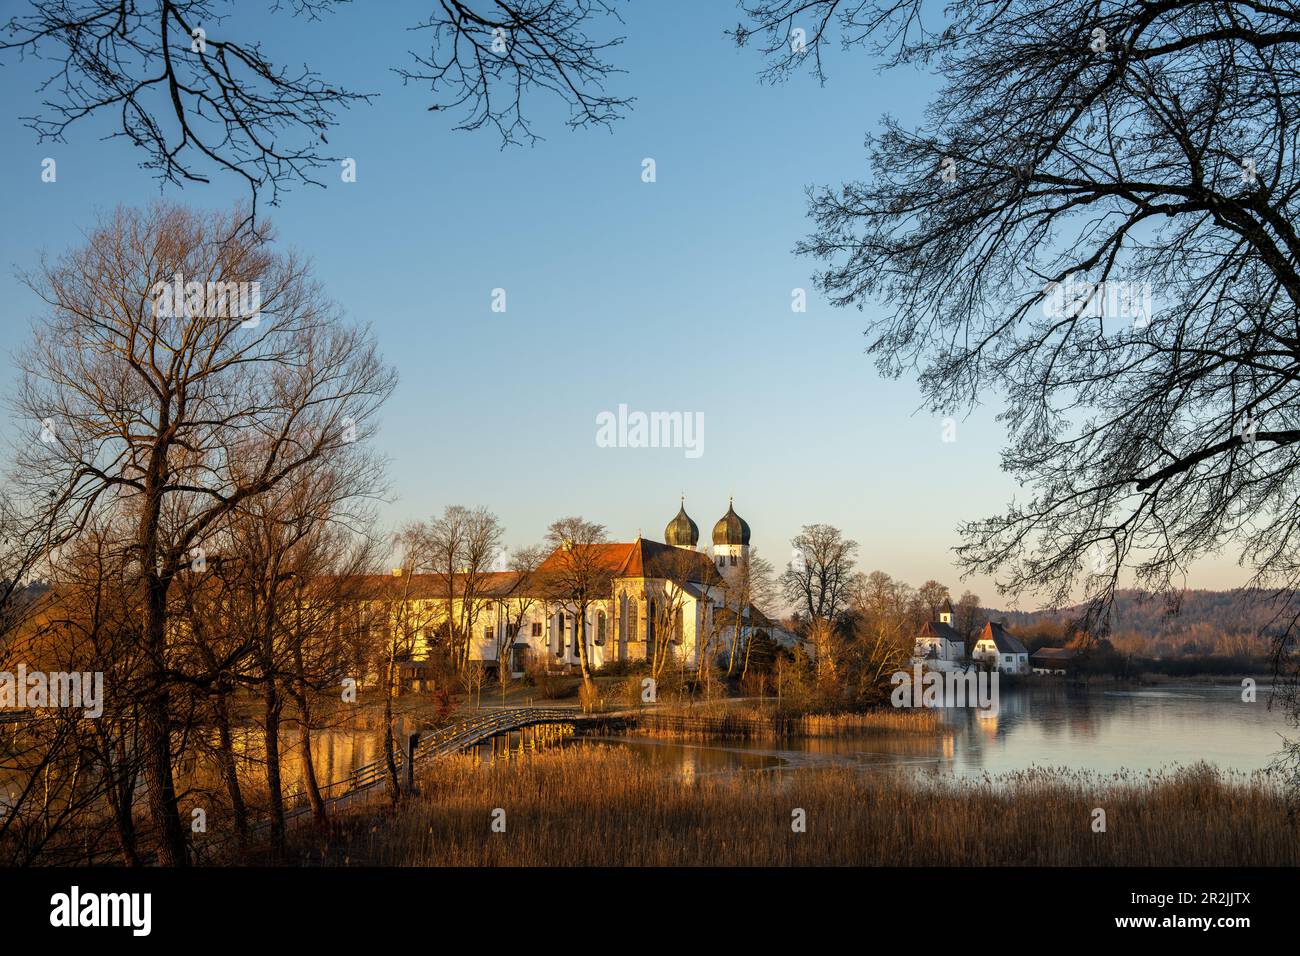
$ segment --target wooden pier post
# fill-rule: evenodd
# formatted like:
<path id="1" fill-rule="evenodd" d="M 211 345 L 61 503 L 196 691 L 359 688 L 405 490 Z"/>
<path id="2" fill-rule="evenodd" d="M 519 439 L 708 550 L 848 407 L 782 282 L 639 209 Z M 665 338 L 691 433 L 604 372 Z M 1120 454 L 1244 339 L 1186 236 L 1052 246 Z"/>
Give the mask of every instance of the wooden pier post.
<path id="1" fill-rule="evenodd" d="M 405 785 L 407 794 L 414 794 L 415 790 L 414 777 L 415 751 L 419 741 L 419 734 L 408 734 L 405 740 Z"/>

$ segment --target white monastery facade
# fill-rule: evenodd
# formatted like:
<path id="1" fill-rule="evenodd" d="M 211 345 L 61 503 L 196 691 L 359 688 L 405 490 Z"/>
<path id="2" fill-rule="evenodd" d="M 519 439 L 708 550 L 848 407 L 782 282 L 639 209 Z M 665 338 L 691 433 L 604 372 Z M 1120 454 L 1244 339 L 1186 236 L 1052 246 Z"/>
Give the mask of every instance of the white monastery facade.
<path id="1" fill-rule="evenodd" d="M 637 536 L 634 541 L 580 545 L 582 566 L 597 569 L 602 592 L 585 607 L 585 627 L 578 627 L 578 602 L 562 597 L 556 583 L 570 578 L 573 558 L 557 547 L 530 576 L 512 572 L 488 572 L 471 579 L 456 574 L 452 615 L 457 622 L 472 622 L 470 658 L 493 669 L 504 659 L 516 676 L 532 666 L 577 667 L 581 661 L 580 639 L 585 641 L 588 666 L 594 669 L 615 661 L 670 660 L 688 667 L 697 665 L 702 650 L 717 655 L 760 634 L 788 648 L 803 642 L 742 599 L 750 551 L 750 528 L 731 506 L 713 528 L 711 553 L 699 547 L 699 528 L 684 510 L 684 498 L 678 513 L 665 528 L 663 543 Z M 427 659 L 445 629 L 449 596 L 446 575 L 418 574 L 405 577 L 398 572 L 381 583 L 388 606 L 400 603 L 412 634 L 408 659 L 415 662 Z M 471 607 L 465 608 L 465 590 L 472 594 Z M 741 623 L 738 643 L 734 629 L 737 618 Z"/>

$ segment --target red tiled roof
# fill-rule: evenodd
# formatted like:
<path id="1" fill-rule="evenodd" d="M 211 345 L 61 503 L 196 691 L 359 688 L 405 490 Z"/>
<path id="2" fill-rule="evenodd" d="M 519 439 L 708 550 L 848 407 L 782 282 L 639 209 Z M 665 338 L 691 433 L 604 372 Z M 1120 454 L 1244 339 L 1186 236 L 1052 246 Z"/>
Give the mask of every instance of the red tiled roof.
<path id="1" fill-rule="evenodd" d="M 610 573 L 611 577 L 656 577 L 692 581 L 709 585 L 720 585 L 722 580 L 708 555 L 642 539 L 628 543 L 605 543 L 583 546 L 595 552 L 597 566 Z M 418 573 L 409 577 L 389 574 L 365 576 L 361 582 L 373 600 L 401 600 L 404 594 L 408 600 L 445 599 L 449 590 L 445 574 Z M 542 563 L 528 581 L 518 572 L 483 572 L 476 576 L 475 591 L 480 598 L 505 598 L 514 595 L 536 595 L 544 592 L 546 574 L 563 568 L 563 551 L 557 548 Z M 452 576 L 456 596 L 463 596 L 470 575 L 458 573 Z"/>
<path id="2" fill-rule="evenodd" d="M 993 622 L 987 622 L 979 640 L 991 640 L 1000 654 L 1028 654 L 1027 650 L 1023 644 L 1000 625 Z"/>
<path id="3" fill-rule="evenodd" d="M 714 585 L 723 581 L 707 554 L 639 538 L 631 543 L 606 543 L 578 546 L 593 552 L 597 566 L 612 573 L 612 577 L 640 577 L 680 579 Z M 558 548 L 542 562 L 538 569 L 539 576 L 565 568 L 564 549 Z"/>
<path id="4" fill-rule="evenodd" d="M 377 599 L 399 600 L 405 595 L 409 600 L 445 599 L 448 593 L 447 576 L 443 574 L 420 573 L 409 576 L 409 588 L 406 575 L 370 575 L 363 579 Z M 507 571 L 503 572 L 484 572 L 477 575 L 475 582 L 475 593 L 483 598 L 504 597 L 520 591 L 519 582 L 521 576 L 519 572 Z M 470 578 L 469 574 L 454 574 L 452 583 L 457 597 L 463 596 Z"/>

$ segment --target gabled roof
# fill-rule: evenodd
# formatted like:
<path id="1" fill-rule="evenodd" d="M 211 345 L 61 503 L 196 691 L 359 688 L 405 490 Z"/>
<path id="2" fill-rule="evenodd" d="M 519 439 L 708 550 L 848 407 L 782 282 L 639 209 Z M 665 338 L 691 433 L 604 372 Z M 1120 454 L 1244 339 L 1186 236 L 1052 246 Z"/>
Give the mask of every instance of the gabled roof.
<path id="1" fill-rule="evenodd" d="M 629 543 L 606 543 L 577 546 L 594 552 L 594 559 L 597 566 L 612 573 L 612 577 L 644 577 L 696 582 L 709 585 L 720 585 L 723 581 L 710 558 L 703 553 L 641 538 Z M 564 550 L 558 547 L 539 565 L 538 574 L 542 576 L 565 568 Z"/>
<path id="2" fill-rule="evenodd" d="M 1031 655 L 1031 659 L 1043 661 L 1053 661 L 1066 662 L 1072 660 L 1079 654 L 1077 648 L 1061 647 L 1043 647 Z"/>
<path id="3" fill-rule="evenodd" d="M 369 575 L 362 579 L 366 595 L 374 600 L 410 600 L 446 599 L 448 592 L 447 574 L 420 573 L 409 575 L 409 586 L 407 575 Z M 482 572 L 474 577 L 474 593 L 481 598 L 503 598 L 525 590 L 528 582 L 520 582 L 522 576 L 519 572 L 507 571 L 503 572 Z M 452 574 L 452 586 L 457 597 L 463 597 L 470 582 L 470 574 Z"/>
<path id="4" fill-rule="evenodd" d="M 942 622 L 933 621 L 923 624 L 918 638 L 933 637 L 957 643 L 965 643 L 962 635 L 949 625 Z"/>
<path id="5" fill-rule="evenodd" d="M 639 538 L 632 543 L 605 543 L 582 546 L 594 552 L 596 566 L 614 577 L 638 577 L 661 578 L 711 587 L 723 585 L 723 581 L 707 554 Z M 422 600 L 445 600 L 448 593 L 447 576 L 443 574 L 422 573 L 409 575 L 368 575 L 360 580 L 359 596 L 378 601 Z M 502 599 L 518 596 L 538 596 L 547 593 L 547 574 L 564 568 L 563 550 L 556 548 L 531 576 L 512 571 L 479 573 L 474 579 L 474 594 L 481 599 Z M 457 573 L 451 577 L 456 597 L 463 597 L 470 580 L 470 575 Z"/>
<path id="6" fill-rule="evenodd" d="M 1005 630 L 999 623 L 987 622 L 980 636 L 979 640 L 991 640 L 995 645 L 999 653 L 1006 654 L 1028 654 L 1027 648 L 1016 638 Z"/>
<path id="7" fill-rule="evenodd" d="M 742 621 L 742 626 L 757 627 L 772 627 L 775 623 L 756 606 L 751 603 L 747 608 L 748 614 Z M 731 607 L 724 607 L 714 611 L 714 621 L 718 626 L 729 627 L 734 625 L 736 617 L 736 610 Z"/>

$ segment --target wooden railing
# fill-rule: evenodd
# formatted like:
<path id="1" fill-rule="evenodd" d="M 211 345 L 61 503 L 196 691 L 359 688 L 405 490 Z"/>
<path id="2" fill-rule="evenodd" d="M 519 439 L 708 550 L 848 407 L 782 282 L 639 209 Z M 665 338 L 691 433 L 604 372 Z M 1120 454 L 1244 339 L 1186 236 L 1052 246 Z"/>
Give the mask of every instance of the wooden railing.
<path id="1" fill-rule="evenodd" d="M 413 750 L 414 763 L 465 750 L 502 734 L 541 724 L 558 723 L 576 723 L 589 718 L 577 711 L 563 708 L 509 708 L 482 712 L 422 736 Z M 328 803 L 370 791 L 382 792 L 388 785 L 390 775 L 384 757 L 355 769 L 345 778 L 320 787 L 321 798 Z M 310 811 L 309 796 L 305 791 L 286 796 L 285 817 L 295 817 Z M 406 776 L 404 749 L 399 741 L 394 757 L 399 782 Z"/>

